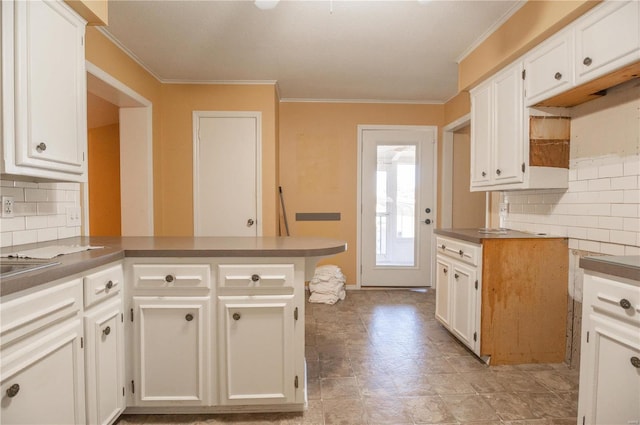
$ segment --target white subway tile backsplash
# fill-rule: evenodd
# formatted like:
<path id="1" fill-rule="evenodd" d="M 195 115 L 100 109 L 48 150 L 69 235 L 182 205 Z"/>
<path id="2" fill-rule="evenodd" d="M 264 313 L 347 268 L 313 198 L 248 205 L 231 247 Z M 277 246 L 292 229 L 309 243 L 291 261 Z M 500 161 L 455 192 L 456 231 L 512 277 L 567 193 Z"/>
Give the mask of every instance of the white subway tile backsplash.
<path id="1" fill-rule="evenodd" d="M 625 176 L 632 175 L 640 175 L 640 157 L 638 155 L 627 158 L 623 165 L 624 173 Z"/>
<path id="2" fill-rule="evenodd" d="M 619 190 L 628 189 L 638 189 L 638 176 L 625 176 L 623 177 L 611 178 L 611 189 Z"/>
<path id="3" fill-rule="evenodd" d="M 610 190 L 611 186 L 611 179 L 607 178 L 600 178 L 602 179 L 588 180 L 588 190 L 591 191 L 601 191 Z"/>
<path id="4" fill-rule="evenodd" d="M 640 206 L 637 204 L 611 204 L 611 215 L 617 217 L 640 217 Z"/>
<path id="5" fill-rule="evenodd" d="M 578 168 L 577 171 L 577 180 L 586 180 L 597 179 L 598 177 L 598 167 L 596 166 L 585 166 L 587 167 Z"/>
<path id="6" fill-rule="evenodd" d="M 625 246 L 625 256 L 636 255 L 640 255 L 640 246 Z"/>
<path id="7" fill-rule="evenodd" d="M 567 230 L 567 235 L 569 238 L 578 239 L 587 239 L 587 228 L 577 227 L 568 227 Z"/>
<path id="8" fill-rule="evenodd" d="M 610 240 L 610 231 L 606 229 L 603 229 L 591 228 L 587 230 L 587 239 L 594 241 L 605 242 L 609 242 Z"/>
<path id="9" fill-rule="evenodd" d="M 587 191 L 589 187 L 588 186 L 588 180 L 579 180 L 575 181 L 570 181 L 568 185 L 568 188 L 570 192 L 580 192 Z"/>
<path id="10" fill-rule="evenodd" d="M 611 255 L 625 255 L 625 247 L 626 246 L 622 245 L 607 243 L 601 243 L 600 245 L 602 254 Z"/>
<path id="11" fill-rule="evenodd" d="M 634 189 L 636 190 L 624 190 L 624 203 L 640 203 L 640 190 Z"/>
<path id="12" fill-rule="evenodd" d="M 0 186 L 0 194 L 14 196 L 14 219 L 0 219 L 1 242 L 3 247 L 27 243 L 40 242 L 73 236 L 79 236 L 81 227 L 66 227 L 66 208 L 71 207 L 80 208 L 80 185 L 76 183 L 65 183 L 47 182 L 40 183 L 3 180 Z"/>
<path id="13" fill-rule="evenodd" d="M 623 230 L 627 231 L 636 232 L 640 232 L 640 218 L 624 218 Z"/>
<path id="14" fill-rule="evenodd" d="M 598 227 L 602 229 L 623 230 L 623 225 L 624 221 L 622 217 L 607 217 L 598 217 Z"/>
<path id="15" fill-rule="evenodd" d="M 598 253 L 601 252 L 600 247 L 601 246 L 600 242 L 591 241 L 587 240 L 582 240 L 578 241 L 578 249 L 585 251 L 589 251 Z"/>
<path id="16" fill-rule="evenodd" d="M 626 231 L 622 231 L 610 230 L 610 242 L 625 245 L 637 245 L 637 232 Z"/>
<path id="17" fill-rule="evenodd" d="M 611 177 L 618 177 L 624 175 L 623 163 L 616 163 L 612 164 L 608 164 L 599 166 L 598 171 L 598 175 L 600 178 Z"/>
<path id="18" fill-rule="evenodd" d="M 611 190 L 609 191 L 604 191 L 598 192 L 598 203 L 620 203 L 624 202 L 624 191 L 620 190 Z"/>

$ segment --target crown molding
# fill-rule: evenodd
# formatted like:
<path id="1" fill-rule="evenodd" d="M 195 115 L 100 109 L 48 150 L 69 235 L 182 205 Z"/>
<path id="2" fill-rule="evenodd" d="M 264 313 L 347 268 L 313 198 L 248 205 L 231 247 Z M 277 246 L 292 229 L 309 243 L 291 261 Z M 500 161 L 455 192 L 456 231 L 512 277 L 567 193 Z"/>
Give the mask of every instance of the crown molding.
<path id="1" fill-rule="evenodd" d="M 409 100 L 391 100 L 369 99 L 325 99 L 303 98 L 283 98 L 279 100 L 282 103 L 341 103 L 346 104 L 350 103 L 363 104 L 406 104 L 429 105 L 441 105 L 445 103 L 441 101 L 433 101 L 427 100 L 423 101 Z"/>

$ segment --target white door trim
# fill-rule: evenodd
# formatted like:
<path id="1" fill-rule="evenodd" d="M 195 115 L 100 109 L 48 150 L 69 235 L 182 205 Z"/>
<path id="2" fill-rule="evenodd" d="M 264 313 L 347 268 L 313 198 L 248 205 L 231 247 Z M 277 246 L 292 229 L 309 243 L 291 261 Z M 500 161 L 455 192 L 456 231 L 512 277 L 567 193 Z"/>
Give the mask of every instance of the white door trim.
<path id="1" fill-rule="evenodd" d="M 126 184 L 129 180 L 127 174 L 129 170 L 141 170 L 139 158 L 126 155 L 125 149 L 121 149 L 120 161 L 121 177 L 121 197 L 123 201 L 121 211 L 121 229 L 122 236 L 154 236 L 154 230 L 153 140 L 152 113 L 152 102 L 139 94 L 112 76 L 89 61 L 85 61 L 87 73 L 96 78 L 100 82 L 94 87 L 88 87 L 91 92 L 115 105 L 120 108 L 120 114 L 127 114 L 127 109 L 132 108 L 137 110 L 144 109 L 143 122 L 135 118 L 132 119 L 136 131 L 135 138 L 128 138 L 121 126 L 121 143 L 127 143 L 127 140 L 135 140 L 137 152 L 144 151 L 145 155 L 143 172 L 145 180 L 140 184 L 134 185 Z M 83 235 L 89 236 L 89 209 L 88 184 L 83 184 L 82 194 L 83 214 Z M 134 202 L 141 208 L 124 208 L 129 202 Z M 137 175 L 134 179 L 139 180 Z M 143 215 L 139 214 L 142 209 Z"/>
<path id="2" fill-rule="evenodd" d="M 193 139 L 193 202 L 194 236 L 199 234 L 198 220 L 199 208 L 199 200 L 197 195 L 199 187 L 198 178 L 199 162 L 198 126 L 200 118 L 231 118 L 235 117 L 252 118 L 256 119 L 256 202 L 256 231 L 258 236 L 262 236 L 263 232 L 262 219 L 262 136 L 261 111 L 193 111 L 192 133 Z"/>
<path id="3" fill-rule="evenodd" d="M 433 160 L 432 168 L 433 174 L 434 189 L 432 193 L 433 198 L 430 203 L 433 207 L 433 226 L 435 227 L 438 218 L 437 213 L 438 209 L 437 202 L 437 177 L 438 173 L 437 164 L 437 137 L 438 135 L 437 126 L 421 125 L 358 125 L 357 128 L 357 226 L 357 241 L 356 241 L 358 252 L 356 258 L 356 283 L 355 288 L 359 290 L 362 286 L 362 238 L 361 229 L 362 195 L 361 191 L 362 179 L 362 154 L 363 132 L 367 130 L 423 130 L 434 129 Z M 432 245 L 430 263 L 434 264 L 435 255 L 436 251 L 435 246 L 435 238 L 432 238 Z M 435 268 L 431 266 L 430 279 L 431 283 L 435 283 Z"/>

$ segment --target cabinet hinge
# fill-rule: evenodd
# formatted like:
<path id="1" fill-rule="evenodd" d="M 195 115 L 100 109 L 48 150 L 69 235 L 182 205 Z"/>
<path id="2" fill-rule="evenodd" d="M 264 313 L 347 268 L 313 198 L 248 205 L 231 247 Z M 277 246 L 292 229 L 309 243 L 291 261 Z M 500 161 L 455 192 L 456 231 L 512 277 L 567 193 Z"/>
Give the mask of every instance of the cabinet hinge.
<path id="1" fill-rule="evenodd" d="M 132 307 L 130 310 L 130 321 L 133 322 L 134 320 L 134 311 Z"/>
<path id="2" fill-rule="evenodd" d="M 477 291 L 478 287 L 478 280 L 476 280 L 475 283 L 475 288 Z"/>
<path id="3" fill-rule="evenodd" d="M 296 320 L 297 322 L 298 318 L 298 308 L 297 306 L 294 310 L 294 320 Z"/>
<path id="4" fill-rule="evenodd" d="M 584 417 L 583 415 L 582 421 L 582 425 L 585 425 L 586 419 L 585 415 Z"/>
<path id="5" fill-rule="evenodd" d="M 124 398 L 125 396 L 125 388 L 123 385 L 122 390 L 122 394 Z"/>
<path id="6" fill-rule="evenodd" d="M 525 172 L 525 164 L 523 161 L 521 168 L 523 173 Z"/>
<path id="7" fill-rule="evenodd" d="M 474 332 L 473 336 L 473 340 L 476 341 L 477 341 L 477 332 Z"/>
<path id="8" fill-rule="evenodd" d="M 525 80 L 526 76 L 526 70 L 523 69 L 522 72 L 522 79 Z"/>
<path id="9" fill-rule="evenodd" d="M 125 322 L 124 321 L 124 315 L 125 314 L 121 313 L 121 323 Z"/>
<path id="10" fill-rule="evenodd" d="M 586 342 L 589 343 L 589 338 L 590 334 L 588 330 L 586 334 Z"/>
<path id="11" fill-rule="evenodd" d="M 84 340 L 82 336 L 80 339 L 80 347 L 81 349 L 84 348 Z"/>
<path id="12" fill-rule="evenodd" d="M 133 379 L 131 382 L 131 390 L 134 395 L 135 393 L 135 384 Z"/>
<path id="13" fill-rule="evenodd" d="M 294 387 L 297 389 L 299 386 L 299 382 L 298 377 L 296 374 L 294 381 Z"/>

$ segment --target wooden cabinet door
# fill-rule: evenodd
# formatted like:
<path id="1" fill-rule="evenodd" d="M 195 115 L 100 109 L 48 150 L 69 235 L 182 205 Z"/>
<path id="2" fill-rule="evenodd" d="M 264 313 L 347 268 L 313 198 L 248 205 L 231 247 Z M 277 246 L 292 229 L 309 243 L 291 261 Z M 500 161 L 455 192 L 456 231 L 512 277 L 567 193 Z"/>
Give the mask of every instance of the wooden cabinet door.
<path id="1" fill-rule="evenodd" d="M 475 351 L 477 337 L 476 330 L 476 301 L 477 293 L 475 288 L 476 276 L 476 269 L 459 264 L 454 264 L 450 273 L 450 297 L 452 298 L 451 309 L 451 329 L 465 345 Z"/>
<path id="2" fill-rule="evenodd" d="M 295 314 L 293 306 L 295 295 L 279 295 L 275 296 L 218 296 L 219 330 L 218 339 L 220 362 L 220 403 L 224 405 L 241 404 L 281 404 L 295 401 L 296 383 L 302 388 L 303 375 L 295 376 L 294 341 L 294 332 Z"/>
<path id="3" fill-rule="evenodd" d="M 581 84 L 617 69 L 623 66 L 640 60 L 640 3 L 636 1 L 621 2 L 614 1 L 604 3 L 601 7 L 594 9 L 589 16 L 581 20 L 576 29 L 576 83 Z"/>
<path id="4" fill-rule="evenodd" d="M 492 87 L 490 81 L 479 86 L 471 91 L 471 187 L 482 187 L 490 184 L 491 180 L 490 167 L 491 169 L 493 119 L 492 104 Z"/>
<path id="5" fill-rule="evenodd" d="M 436 306 L 435 315 L 442 323 L 448 327 L 450 326 L 450 314 L 451 306 L 450 281 L 449 277 L 452 272 L 451 262 L 440 256 L 438 256 L 436 262 Z"/>
<path id="6" fill-rule="evenodd" d="M 522 62 L 518 62 L 497 75 L 493 80 L 493 104 L 494 108 L 493 115 L 494 120 L 493 135 L 493 161 L 489 173 L 494 184 L 518 183 L 523 181 L 524 175 L 522 165 L 524 161 L 523 150 L 524 142 L 523 121 L 524 112 L 523 99 L 523 84 L 522 73 L 523 67 Z"/>
<path id="7" fill-rule="evenodd" d="M 179 405 L 208 405 L 209 363 L 209 297 L 133 297 L 134 313 L 134 397 L 136 406 L 162 406 Z"/>
<path id="8" fill-rule="evenodd" d="M 6 356 L 2 352 L 2 379 L 0 383 L 0 392 L 2 396 L 2 402 L 0 406 L 0 416 L 4 424 L 78 424 L 85 423 L 84 394 L 84 372 L 83 351 L 81 347 L 82 321 L 78 319 L 47 333 L 41 334 L 30 343 L 21 349 L 19 359 L 12 355 Z"/>
<path id="9" fill-rule="evenodd" d="M 86 81 L 84 57 L 84 42 L 85 22 L 60 1 L 35 1 L 3 2 L 3 13 L 13 14 L 14 31 L 9 35 L 13 54 L 5 56 L 14 60 L 14 76 L 6 75 L 3 90 L 7 90 L 11 105 L 4 105 L 14 110 L 13 119 L 6 122 L 5 147 L 8 158 L 5 164 L 6 172 L 76 181 L 86 181 Z"/>
<path id="10" fill-rule="evenodd" d="M 124 357 L 124 330 L 122 301 L 119 297 L 93 309 L 85 315 L 85 325 L 86 347 L 85 354 L 86 376 L 87 412 L 87 422 L 93 424 L 112 424 L 125 408 L 124 379 L 125 368 Z"/>
<path id="11" fill-rule="evenodd" d="M 580 391 L 580 409 L 579 416 L 583 416 L 586 421 L 579 423 L 592 424 L 623 424 L 636 423 L 640 418 L 640 405 L 638 401 L 640 396 L 640 341 L 637 327 L 627 325 L 621 321 L 612 320 L 591 311 L 588 331 L 583 330 Z M 590 305 L 584 307 L 591 309 Z"/>

